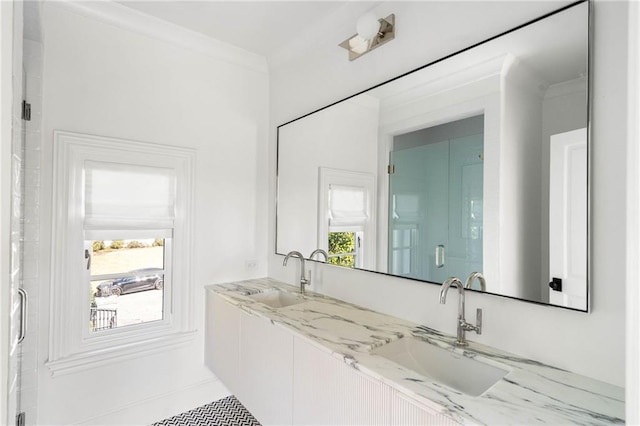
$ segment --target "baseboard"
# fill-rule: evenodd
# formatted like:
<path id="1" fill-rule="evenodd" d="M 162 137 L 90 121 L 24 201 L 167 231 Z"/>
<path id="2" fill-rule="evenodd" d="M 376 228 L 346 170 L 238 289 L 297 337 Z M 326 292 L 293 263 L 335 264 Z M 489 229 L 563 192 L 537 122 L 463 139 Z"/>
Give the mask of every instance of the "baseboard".
<path id="1" fill-rule="evenodd" d="M 127 426 L 140 425 L 151 425 L 151 424 L 225 397 L 231 394 L 217 378 L 212 378 L 162 394 L 153 396 L 126 406 L 117 408 L 105 414 L 81 421 L 73 424 L 78 426 L 117 425 Z"/>

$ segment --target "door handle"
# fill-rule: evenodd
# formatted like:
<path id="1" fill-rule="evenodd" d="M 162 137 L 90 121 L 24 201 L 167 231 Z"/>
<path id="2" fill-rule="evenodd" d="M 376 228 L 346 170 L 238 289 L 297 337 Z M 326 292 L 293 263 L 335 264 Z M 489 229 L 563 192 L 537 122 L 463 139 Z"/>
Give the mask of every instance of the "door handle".
<path id="1" fill-rule="evenodd" d="M 437 268 L 441 268 L 444 267 L 445 263 L 445 246 L 443 245 L 438 245 L 435 250 L 435 264 Z"/>
<path id="2" fill-rule="evenodd" d="M 562 292 L 562 279 L 554 277 L 550 283 L 549 282 L 549 287 L 553 290 L 555 291 Z"/>
<path id="3" fill-rule="evenodd" d="M 25 290 L 19 287 L 18 292 L 20 299 L 20 331 L 18 339 L 18 343 L 22 343 L 22 342 L 26 336 L 27 326 L 26 326 L 28 307 L 28 298 L 27 294 Z"/>

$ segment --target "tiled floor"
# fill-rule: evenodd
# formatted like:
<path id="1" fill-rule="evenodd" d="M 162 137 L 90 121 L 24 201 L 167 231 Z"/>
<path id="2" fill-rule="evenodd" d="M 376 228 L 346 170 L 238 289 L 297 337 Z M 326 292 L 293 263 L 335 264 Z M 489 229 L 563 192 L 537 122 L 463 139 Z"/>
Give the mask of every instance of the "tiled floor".
<path id="1" fill-rule="evenodd" d="M 254 426 L 260 426 L 260 424 L 234 396 L 230 396 L 225 398 L 197 408 L 154 424 L 153 426 Z"/>

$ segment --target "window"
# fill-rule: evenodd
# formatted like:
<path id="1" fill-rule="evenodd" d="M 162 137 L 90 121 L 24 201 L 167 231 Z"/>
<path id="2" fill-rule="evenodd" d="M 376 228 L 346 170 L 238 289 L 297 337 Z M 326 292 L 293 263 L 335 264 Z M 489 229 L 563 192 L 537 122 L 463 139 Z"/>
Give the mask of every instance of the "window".
<path id="1" fill-rule="evenodd" d="M 348 186 L 330 183 L 328 193 L 329 203 L 328 262 L 336 265 L 363 268 L 362 246 L 364 237 L 364 230 L 369 217 L 367 202 L 367 191 L 365 186 Z"/>
<path id="2" fill-rule="evenodd" d="M 56 131 L 55 138 L 53 265 L 54 272 L 51 287 L 51 339 L 49 365 L 54 373 L 73 370 L 134 354 L 141 350 L 163 350 L 169 345 L 182 344 L 193 336 L 191 259 L 192 171 L 195 152 L 187 149 Z"/>
<path id="3" fill-rule="evenodd" d="M 84 282 L 89 285 L 89 321 L 90 331 L 95 332 L 124 326 L 163 320 L 171 297 L 164 297 L 165 288 L 170 295 L 171 275 L 169 271 L 172 257 L 170 250 L 174 228 L 176 175 L 172 168 L 85 160 L 83 168 L 84 215 L 83 220 L 84 242 L 84 257 L 87 261 L 87 276 Z"/>
<path id="4" fill-rule="evenodd" d="M 140 238 L 127 240 L 85 240 L 85 252 L 91 261 L 88 265 L 89 277 L 88 282 L 90 294 L 88 304 L 90 313 L 89 328 L 92 333 L 131 325 L 163 320 L 165 311 L 165 279 L 168 283 L 171 277 L 167 272 L 169 268 L 165 264 L 165 258 L 171 259 L 170 239 L 159 238 L 151 239 Z"/>
<path id="5" fill-rule="evenodd" d="M 375 257 L 374 249 L 375 235 L 375 178 L 372 174 L 324 168 L 320 168 L 319 214 L 320 216 L 318 232 L 319 247 L 325 249 L 329 255 L 328 263 L 355 268 L 373 268 Z"/>

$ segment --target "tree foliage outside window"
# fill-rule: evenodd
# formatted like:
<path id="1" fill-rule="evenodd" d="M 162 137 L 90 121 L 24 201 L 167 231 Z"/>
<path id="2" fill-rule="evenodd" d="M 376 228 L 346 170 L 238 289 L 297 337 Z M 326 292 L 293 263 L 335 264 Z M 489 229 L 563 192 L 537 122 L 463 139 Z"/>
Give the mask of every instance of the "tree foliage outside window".
<path id="1" fill-rule="evenodd" d="M 328 238 L 328 248 L 329 258 L 328 263 L 336 265 L 349 267 L 353 268 L 355 265 L 355 232 L 330 232 Z"/>
<path id="2" fill-rule="evenodd" d="M 118 250 L 124 248 L 125 246 L 124 240 L 115 240 L 111 242 L 110 247 L 110 248 L 114 250 Z"/>
<path id="3" fill-rule="evenodd" d="M 126 244 L 126 248 L 143 248 L 148 246 L 142 242 L 136 240 L 132 240 L 134 241 L 131 241 Z"/>

